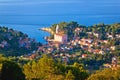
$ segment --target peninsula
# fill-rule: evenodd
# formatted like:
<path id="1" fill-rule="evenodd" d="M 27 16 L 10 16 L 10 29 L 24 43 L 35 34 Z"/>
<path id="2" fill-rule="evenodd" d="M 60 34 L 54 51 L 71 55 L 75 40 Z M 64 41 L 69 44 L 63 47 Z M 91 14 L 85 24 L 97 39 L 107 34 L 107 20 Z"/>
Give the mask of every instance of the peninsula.
<path id="1" fill-rule="evenodd" d="M 40 28 L 40 30 L 46 31 L 50 33 L 50 34 L 54 34 L 54 32 L 50 29 L 52 28 Z"/>

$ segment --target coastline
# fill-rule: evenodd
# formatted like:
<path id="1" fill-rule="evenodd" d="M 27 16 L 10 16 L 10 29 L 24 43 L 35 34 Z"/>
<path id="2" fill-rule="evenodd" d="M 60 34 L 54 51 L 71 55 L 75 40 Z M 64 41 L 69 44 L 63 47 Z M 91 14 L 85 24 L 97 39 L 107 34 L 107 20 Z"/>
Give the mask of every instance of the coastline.
<path id="1" fill-rule="evenodd" d="M 51 33 L 49 34 L 54 34 L 54 32 L 49 28 L 40 28 L 39 30 L 45 31 Z"/>
<path id="2" fill-rule="evenodd" d="M 43 25 L 37 26 L 39 25 L 33 26 L 35 25 L 28 25 L 20 24 L 22 25 L 16 24 L 0 24 L 0 26 L 4 26 L 10 28 L 8 29 L 12 28 L 13 30 L 20 31 L 28 35 L 30 39 L 31 38 L 36 39 L 36 41 L 42 43 L 42 44 L 46 44 L 46 40 L 43 38 L 46 36 L 50 36 L 50 33 L 49 32 L 45 32 L 41 30 L 38 30 L 43 27 Z"/>

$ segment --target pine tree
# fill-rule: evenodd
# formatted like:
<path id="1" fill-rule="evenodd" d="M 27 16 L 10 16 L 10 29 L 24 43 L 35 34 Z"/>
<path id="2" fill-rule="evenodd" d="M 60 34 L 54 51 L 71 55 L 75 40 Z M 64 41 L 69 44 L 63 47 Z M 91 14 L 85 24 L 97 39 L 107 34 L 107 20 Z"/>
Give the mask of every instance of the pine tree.
<path id="1" fill-rule="evenodd" d="M 71 70 L 68 70 L 68 73 L 66 75 L 66 79 L 64 80 L 75 80 L 75 76 L 73 75 Z"/>

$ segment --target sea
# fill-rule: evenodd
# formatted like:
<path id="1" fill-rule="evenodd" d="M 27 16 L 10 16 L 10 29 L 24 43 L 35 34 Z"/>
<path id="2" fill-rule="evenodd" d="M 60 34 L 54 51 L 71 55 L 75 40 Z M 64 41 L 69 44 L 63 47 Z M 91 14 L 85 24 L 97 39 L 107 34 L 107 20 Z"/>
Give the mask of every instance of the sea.
<path id="1" fill-rule="evenodd" d="M 92 25 L 102 23 L 108 24 L 119 23 L 120 21 L 120 0 L 66 0 L 68 1 L 62 0 L 40 0 L 28 0 L 30 1 L 24 0 L 0 0 L 0 26 L 5 26 L 9 28 L 13 28 L 15 30 L 21 31 L 26 34 L 31 38 L 35 38 L 38 42 L 44 43 L 43 44 L 47 42 L 44 39 L 45 36 L 49 36 L 50 34 L 47 32 L 39 30 L 41 28 L 45 27 L 49 27 L 53 24 L 57 24 L 64 21 L 66 22 L 75 21 L 79 23 L 81 25 L 91 26 Z"/>

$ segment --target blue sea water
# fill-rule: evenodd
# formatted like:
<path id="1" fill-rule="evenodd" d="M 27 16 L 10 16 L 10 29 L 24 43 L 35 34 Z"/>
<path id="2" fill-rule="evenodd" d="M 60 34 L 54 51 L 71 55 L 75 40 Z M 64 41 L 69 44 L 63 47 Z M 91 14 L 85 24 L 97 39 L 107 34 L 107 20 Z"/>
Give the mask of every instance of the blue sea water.
<path id="1" fill-rule="evenodd" d="M 29 37 L 34 38 L 38 41 L 43 43 L 46 41 L 42 38 L 45 36 L 49 35 L 50 34 L 39 30 L 38 29 L 42 27 L 50 27 L 52 24 L 57 23 L 64 21 L 68 22 L 71 21 L 77 21 L 79 24 L 86 25 L 86 26 L 95 24 L 100 23 L 110 24 L 118 22 L 120 22 L 120 0 L 65 0 L 28 0 L 0 0 L 0 25 L 2 26 L 6 26 L 13 29 L 21 31 L 29 35 Z"/>
<path id="2" fill-rule="evenodd" d="M 11 28 L 15 30 L 20 31 L 28 35 L 28 37 L 35 39 L 37 42 L 40 42 L 44 44 L 46 43 L 46 40 L 44 38 L 45 36 L 49 36 L 50 34 L 47 32 L 46 32 L 39 30 L 41 27 L 45 27 L 46 26 L 32 25 L 24 25 L 10 24 L 0 24 L 0 26 L 5 26 L 9 28 L 10 29 Z"/>

